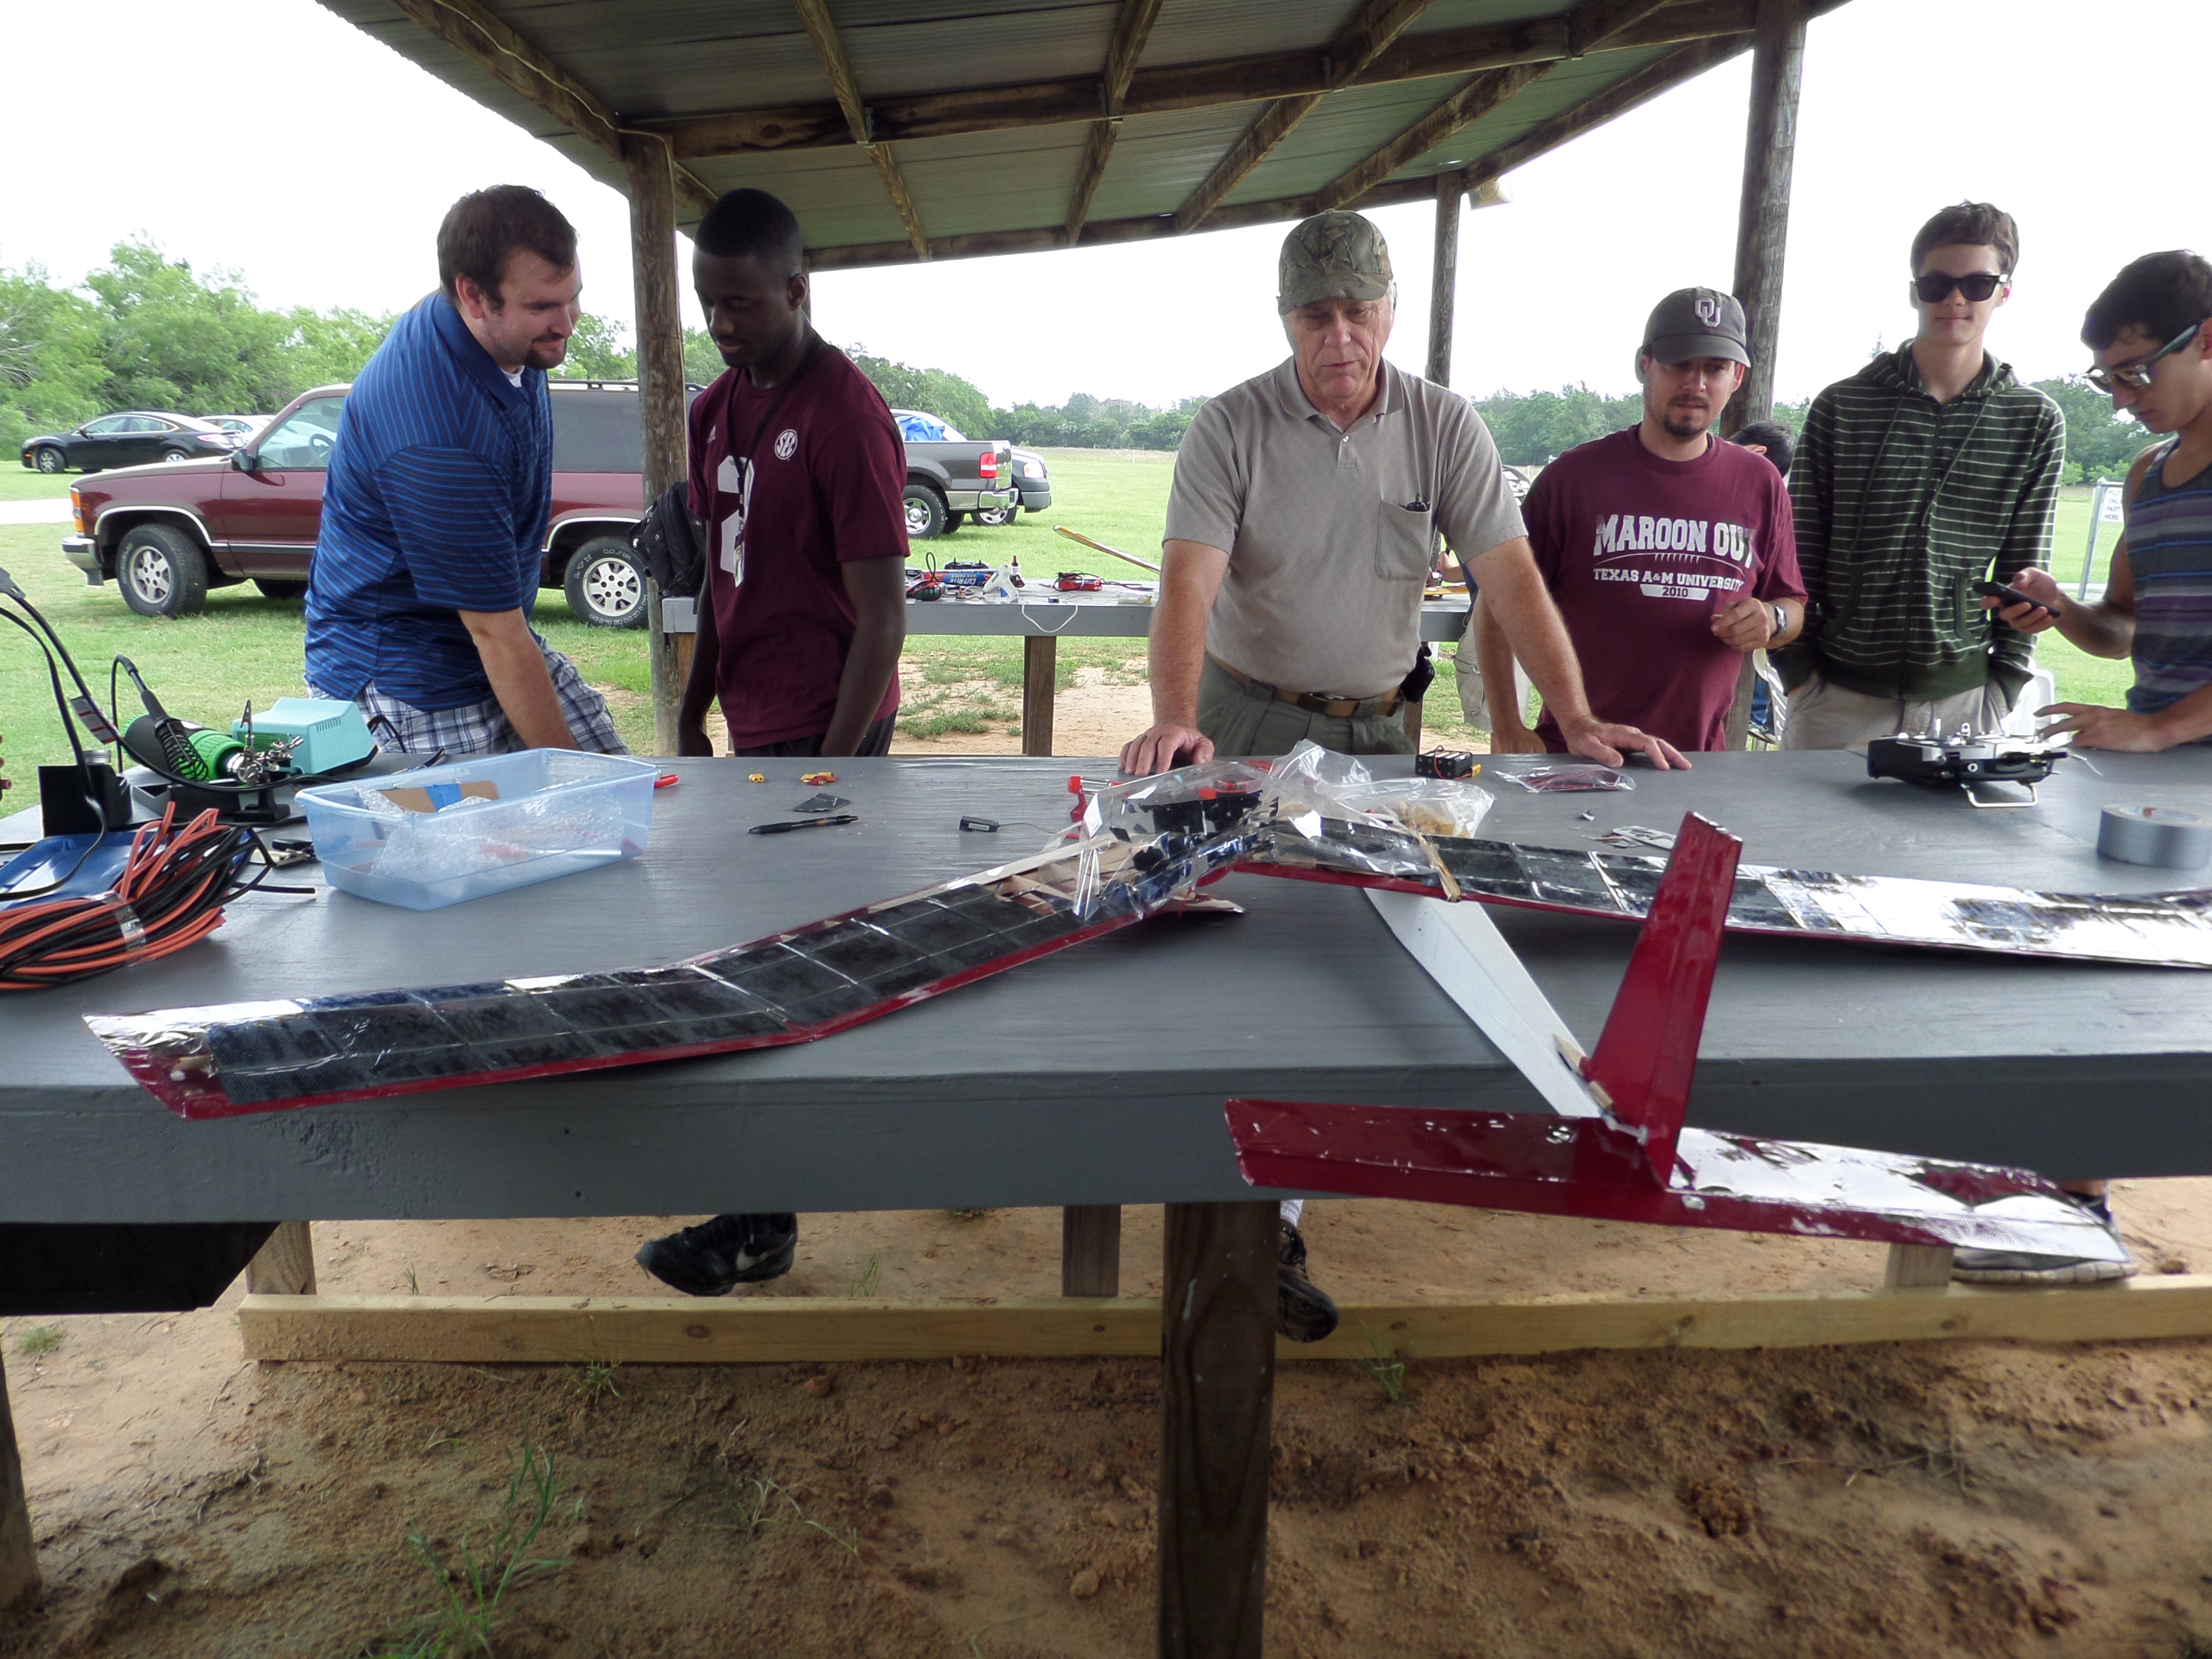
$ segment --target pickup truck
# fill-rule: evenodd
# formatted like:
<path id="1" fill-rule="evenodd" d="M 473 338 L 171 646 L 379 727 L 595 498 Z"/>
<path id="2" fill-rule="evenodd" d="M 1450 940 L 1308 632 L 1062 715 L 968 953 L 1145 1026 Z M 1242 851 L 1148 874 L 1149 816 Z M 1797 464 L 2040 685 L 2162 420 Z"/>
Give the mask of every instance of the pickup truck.
<path id="1" fill-rule="evenodd" d="M 1003 513 L 1020 506 L 1012 451 L 1006 442 L 967 440 L 933 417 L 911 411 L 893 410 L 892 414 L 903 438 L 908 477 L 904 496 L 906 526 L 910 539 L 930 538 L 956 528 L 970 514 Z"/>
<path id="2" fill-rule="evenodd" d="M 305 392 L 229 456 L 107 471 L 79 482 L 70 491 L 75 533 L 64 538 L 61 550 L 94 586 L 113 578 L 129 607 L 143 615 L 177 617 L 199 611 L 209 588 L 251 580 L 271 599 L 304 595 L 318 528 L 325 478 L 348 386 L 340 383 Z M 552 505 L 540 581 L 564 590 L 574 615 L 594 626 L 640 627 L 646 622 L 645 574 L 629 544 L 629 532 L 644 511 L 638 395 L 635 383 L 552 380 L 554 441 Z"/>

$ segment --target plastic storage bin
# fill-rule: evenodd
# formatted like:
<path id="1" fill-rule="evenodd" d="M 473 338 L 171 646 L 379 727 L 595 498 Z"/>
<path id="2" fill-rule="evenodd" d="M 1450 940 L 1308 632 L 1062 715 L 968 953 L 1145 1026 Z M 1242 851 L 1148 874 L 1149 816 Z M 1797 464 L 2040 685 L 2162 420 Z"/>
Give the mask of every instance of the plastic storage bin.
<path id="1" fill-rule="evenodd" d="M 307 787 L 297 793 L 319 860 L 331 886 L 372 900 L 424 911 L 605 866 L 641 854 L 648 842 L 658 768 L 651 762 L 575 750 L 534 750 Z M 409 811 L 387 797 L 413 791 L 437 806 L 433 811 Z"/>

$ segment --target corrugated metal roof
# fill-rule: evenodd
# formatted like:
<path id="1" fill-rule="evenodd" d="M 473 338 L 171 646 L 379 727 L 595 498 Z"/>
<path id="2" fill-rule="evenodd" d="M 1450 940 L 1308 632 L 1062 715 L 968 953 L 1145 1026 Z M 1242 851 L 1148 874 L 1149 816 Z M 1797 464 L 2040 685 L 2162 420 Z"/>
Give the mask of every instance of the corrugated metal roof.
<path id="1" fill-rule="evenodd" d="M 1644 16 L 1631 0 L 1433 0 L 1353 83 L 1324 58 L 1350 24 L 1384 0 L 1164 0 L 1137 62 L 1137 80 L 1085 224 L 1086 242 L 1162 234 L 1283 92 L 1320 94 L 1296 127 L 1234 179 L 1199 228 L 1309 210 L 1315 195 L 1407 131 L 1480 74 L 1509 62 L 1547 65 L 1501 106 L 1397 167 L 1363 201 L 1404 199 L 1455 167 L 1477 184 L 1532 135 L 1557 142 L 1605 118 L 1609 104 L 1660 89 L 1747 46 L 1756 0 L 1672 0 Z M 905 225 L 867 152 L 853 142 L 820 52 L 787 0 L 325 0 L 327 8 L 623 189 L 618 129 L 665 131 L 679 148 L 679 222 L 693 224 L 711 194 L 744 184 L 773 191 L 793 205 L 819 263 L 847 264 L 915 258 Z M 830 15 L 877 139 L 889 142 L 936 258 L 1053 245 L 1077 188 L 1121 0 L 830 0 Z M 1624 32 L 1580 58 L 1565 56 L 1603 18 L 1637 13 Z"/>

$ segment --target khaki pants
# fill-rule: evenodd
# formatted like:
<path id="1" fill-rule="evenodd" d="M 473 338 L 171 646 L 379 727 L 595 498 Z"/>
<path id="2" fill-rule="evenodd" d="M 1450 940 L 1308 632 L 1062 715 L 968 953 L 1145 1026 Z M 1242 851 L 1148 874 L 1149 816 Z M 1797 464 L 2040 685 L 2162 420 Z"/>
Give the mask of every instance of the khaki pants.
<path id="1" fill-rule="evenodd" d="M 1404 706 L 1387 716 L 1337 717 L 1313 713 L 1242 685 L 1209 659 L 1204 664 L 1199 693 L 1198 726 L 1214 743 L 1218 758 L 1280 756 L 1305 738 L 1335 752 L 1348 754 L 1411 754 L 1416 747 L 1404 729 Z"/>
<path id="2" fill-rule="evenodd" d="M 1997 732 L 2008 712 L 2008 704 L 1996 684 L 1936 700 L 1913 702 L 1866 695 L 1832 685 L 1817 672 L 1790 693 L 1782 748 L 1792 750 L 1853 749 L 1875 738 L 1927 731 L 1938 725 L 1947 736 L 1966 725 L 1979 734 Z"/>

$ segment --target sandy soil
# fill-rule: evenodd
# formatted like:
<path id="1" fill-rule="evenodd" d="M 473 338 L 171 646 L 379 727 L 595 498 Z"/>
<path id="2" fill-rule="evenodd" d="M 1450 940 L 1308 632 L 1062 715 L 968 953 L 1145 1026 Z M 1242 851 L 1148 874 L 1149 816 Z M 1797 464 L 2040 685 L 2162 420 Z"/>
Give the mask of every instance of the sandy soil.
<path id="1" fill-rule="evenodd" d="M 0 1618 L 0 1655 L 336 1658 L 405 1650 L 548 1659 L 811 1655 L 1087 1659 L 1151 1652 L 1158 1373 L 1152 1363 L 1076 1361 L 697 1368 L 255 1364 L 240 1358 L 233 1290 L 195 1315 L 9 1320 L 0 1329 L 46 1592 L 32 1608 Z M 1397 1401 L 1358 1365 L 1294 1362 L 1279 1371 L 1274 1431 L 1267 1653 L 1287 1659 L 1406 1654 L 1455 1659 L 1672 1659 L 1673 1655 L 2212 1659 L 2212 1342 L 1906 1345 L 1731 1354 L 1685 1350 L 1413 1364 Z M 1346 1302 L 1862 1287 L 1879 1279 L 1879 1248 L 1335 1201 L 1308 1212 L 1316 1277 Z M 692 1217 L 315 1226 L 321 1288 L 354 1294 L 665 1294 L 629 1261 L 641 1238 Z M 807 1217 L 794 1273 L 751 1295 L 1048 1296 L 1058 1289 L 1058 1215 L 1027 1210 Z M 2212 1182 L 2120 1182 L 2114 1201 L 2145 1272 L 2212 1271 Z M 1086 684 L 1060 696 L 1055 746 L 1065 754 L 1106 754 L 1145 722 L 1143 688 Z M 526 1453 L 553 1460 L 545 1524 L 525 1546 L 511 1528 L 510 1480 Z M 1158 1293 L 1160 1212 L 1125 1213 L 1123 1294 Z M 897 750 L 1013 753 L 1017 739 L 964 737 Z M 539 1562 L 492 1595 L 506 1561 Z M 472 1591 L 466 1565 L 489 1562 L 490 1590 Z M 442 1605 L 482 1617 L 425 1625 Z"/>
<path id="2" fill-rule="evenodd" d="M 491 1626 L 500 1656 L 794 1654 L 1122 1656 L 1150 1650 L 1158 1370 L 1140 1361 L 699 1368 L 252 1364 L 240 1358 L 232 1291 L 214 1310 L 186 1316 L 13 1321 L 3 1330 L 47 1595 L 0 1627 L 0 1655 L 333 1656 L 390 1650 L 439 1602 L 439 1585 L 410 1536 L 449 1565 L 489 1551 L 520 1451 L 550 1451 L 561 1496 L 526 1558 L 555 1563 L 508 1589 Z M 1278 1385 L 1267 1650 L 1283 1656 L 2157 1656 L 2212 1655 L 2212 1343 L 2063 1347 L 1956 1344 L 1726 1354 L 1680 1351 L 1415 1364 L 1396 1403 L 1355 1365 L 1288 1364 Z M 1371 1203 L 1316 1204 L 1307 1224 L 1318 1277 L 1346 1300 L 1866 1285 L 1880 1273 L 1878 1249 Z M 322 1288 L 351 1293 L 657 1293 L 627 1255 L 668 1218 L 317 1225 Z M 807 1217 L 794 1273 L 754 1294 L 840 1296 L 869 1278 L 892 1296 L 1050 1294 L 1056 1286 L 1056 1214 L 993 1211 Z M 2212 1182 L 2123 1182 L 2117 1202 L 2146 1272 L 2212 1263 Z M 1127 1212 L 1123 1293 L 1158 1292 L 1159 1212 Z"/>

